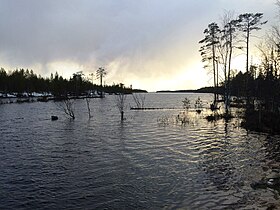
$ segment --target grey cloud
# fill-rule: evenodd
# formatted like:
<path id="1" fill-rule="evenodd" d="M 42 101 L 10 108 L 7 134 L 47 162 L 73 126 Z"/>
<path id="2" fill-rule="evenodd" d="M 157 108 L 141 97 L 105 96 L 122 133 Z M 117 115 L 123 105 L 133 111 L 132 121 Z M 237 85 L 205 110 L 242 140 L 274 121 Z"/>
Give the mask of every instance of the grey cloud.
<path id="1" fill-rule="evenodd" d="M 96 52 L 105 57 L 117 53 L 129 53 L 135 49 L 142 48 L 153 48 L 165 43 L 159 43 L 164 40 L 162 37 L 166 36 L 178 27 L 178 21 L 183 18 L 183 14 L 178 14 L 185 12 L 183 0 L 176 3 L 167 5 L 165 1 L 78 1 L 60 0 L 56 1 L 52 0 L 44 1 L 28 0 L 24 1 L 10 0 L 2 0 L 0 12 L 2 15 L 0 28 L 2 32 L 2 36 L 0 42 L 1 46 L 1 50 L 17 56 L 31 62 L 35 59 L 42 62 L 54 59 L 71 57 L 81 59 L 90 54 Z"/>
<path id="2" fill-rule="evenodd" d="M 37 62 L 44 66 L 54 61 L 70 60 L 81 65 L 94 67 L 108 65 L 113 62 L 119 63 L 118 69 L 112 70 L 112 76 L 125 75 L 129 70 L 129 75 L 133 75 L 138 78 L 149 78 L 153 79 L 160 76 L 170 76 L 178 69 L 193 61 L 199 47 L 197 43 L 203 35 L 203 31 L 209 22 L 216 21 L 223 8 L 231 1 L 219 0 L 214 1 L 196 0 L 140 0 L 134 1 L 128 0 L 22 0 L 0 0 L 0 62 L 3 60 L 12 66 L 27 66 Z"/>

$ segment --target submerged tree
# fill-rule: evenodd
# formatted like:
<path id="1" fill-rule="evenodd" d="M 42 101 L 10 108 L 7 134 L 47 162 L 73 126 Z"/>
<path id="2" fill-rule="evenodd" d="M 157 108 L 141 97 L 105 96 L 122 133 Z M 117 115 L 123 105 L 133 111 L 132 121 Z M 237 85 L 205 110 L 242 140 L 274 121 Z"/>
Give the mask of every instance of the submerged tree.
<path id="1" fill-rule="evenodd" d="M 188 111 L 191 106 L 190 100 L 186 97 L 182 102 L 183 102 L 183 109 L 187 111 Z"/>
<path id="2" fill-rule="evenodd" d="M 203 107 L 202 102 L 202 101 L 199 96 L 198 98 L 195 102 L 195 108 L 198 113 L 200 113 Z"/>
<path id="3" fill-rule="evenodd" d="M 89 119 L 92 118 L 90 106 L 90 103 L 91 99 L 87 97 L 85 99 L 86 101 L 88 112 Z"/>
<path id="4" fill-rule="evenodd" d="M 132 94 L 135 104 L 136 102 L 136 106 L 139 110 L 139 108 L 143 109 L 145 104 L 145 97 L 144 93 L 134 93 Z"/>
<path id="5" fill-rule="evenodd" d="M 121 115 L 121 121 L 125 120 L 124 119 L 125 101 L 126 103 L 126 94 L 122 93 L 120 93 L 116 95 L 116 102 L 117 108 L 118 108 Z"/>
<path id="6" fill-rule="evenodd" d="M 75 99 L 71 99 L 67 97 L 57 104 L 59 108 L 60 107 L 63 110 L 65 114 L 74 120 L 75 118 L 74 107 Z"/>

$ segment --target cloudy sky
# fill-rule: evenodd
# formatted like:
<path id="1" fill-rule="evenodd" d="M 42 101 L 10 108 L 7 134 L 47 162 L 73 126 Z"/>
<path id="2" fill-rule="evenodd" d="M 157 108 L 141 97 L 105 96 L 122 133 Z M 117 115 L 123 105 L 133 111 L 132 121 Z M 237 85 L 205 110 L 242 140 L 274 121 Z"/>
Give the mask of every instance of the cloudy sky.
<path id="1" fill-rule="evenodd" d="M 68 78 L 77 71 L 83 71 L 86 77 L 100 67 L 105 67 L 108 73 L 105 79 L 106 84 L 118 83 L 123 82 L 126 86 L 132 84 L 134 88 L 140 88 L 152 91 L 167 89 L 171 90 L 184 89 L 194 89 L 210 85 L 212 81 L 206 70 L 202 68 L 198 41 L 203 38 L 203 31 L 210 22 L 219 22 L 225 11 L 234 11 L 236 15 L 243 13 L 251 13 L 260 12 L 264 13 L 264 19 L 269 21 L 267 25 L 271 26 L 278 10 L 274 0 L 0 0 L 0 66 L 8 70 L 12 70 L 16 68 L 28 68 L 45 77 L 57 71 L 63 77 Z"/>

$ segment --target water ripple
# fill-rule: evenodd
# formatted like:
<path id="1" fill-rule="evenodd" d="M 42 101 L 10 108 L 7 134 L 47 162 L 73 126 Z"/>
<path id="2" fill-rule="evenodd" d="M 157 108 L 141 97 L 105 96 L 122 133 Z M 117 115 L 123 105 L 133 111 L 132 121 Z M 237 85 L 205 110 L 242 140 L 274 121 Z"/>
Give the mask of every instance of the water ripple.
<path id="1" fill-rule="evenodd" d="M 86 109 L 82 101 L 76 101 L 77 119 L 70 120 L 63 116 L 61 111 L 52 103 L 13 104 L 0 106 L 1 119 L 0 174 L 0 209 L 180 209 L 251 209 L 260 207 L 260 200 L 265 198 L 274 199 L 270 192 L 264 189 L 256 192 L 249 186 L 252 181 L 262 177 L 262 168 L 266 151 L 264 145 L 266 136 L 247 133 L 245 130 L 236 127 L 234 122 L 225 123 L 221 120 L 215 123 L 209 123 L 204 119 L 204 115 L 193 113 L 189 124 L 180 125 L 174 120 L 180 111 L 176 110 L 131 111 L 125 111 L 126 121 L 121 122 L 119 113 L 114 104 L 114 97 L 109 96 L 103 100 L 97 99 L 92 103 L 93 118 L 88 121 Z M 157 95 L 149 94 L 147 98 L 147 106 L 158 107 L 162 104 L 167 107 L 178 107 L 186 95 Z M 59 121 L 50 121 L 50 115 L 59 115 Z M 166 118 L 169 123 L 159 124 L 157 119 Z M 209 95 L 203 93 L 200 97 L 204 100 L 209 100 Z M 198 95 L 187 95 L 193 99 Z"/>

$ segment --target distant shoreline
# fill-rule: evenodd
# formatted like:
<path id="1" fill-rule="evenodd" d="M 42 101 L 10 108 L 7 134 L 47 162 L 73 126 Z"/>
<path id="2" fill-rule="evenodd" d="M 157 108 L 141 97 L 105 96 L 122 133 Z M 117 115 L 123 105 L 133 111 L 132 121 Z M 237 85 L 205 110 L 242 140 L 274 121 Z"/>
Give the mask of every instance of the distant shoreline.
<path id="1" fill-rule="evenodd" d="M 195 93 L 199 91 L 196 90 L 173 90 L 175 91 L 167 90 L 159 90 L 161 91 L 156 91 L 156 93 Z"/>
<path id="2" fill-rule="evenodd" d="M 214 87 L 202 87 L 204 88 L 200 88 L 195 90 L 173 90 L 175 91 L 169 90 L 164 90 L 156 91 L 156 93 L 214 93 L 215 91 Z"/>

